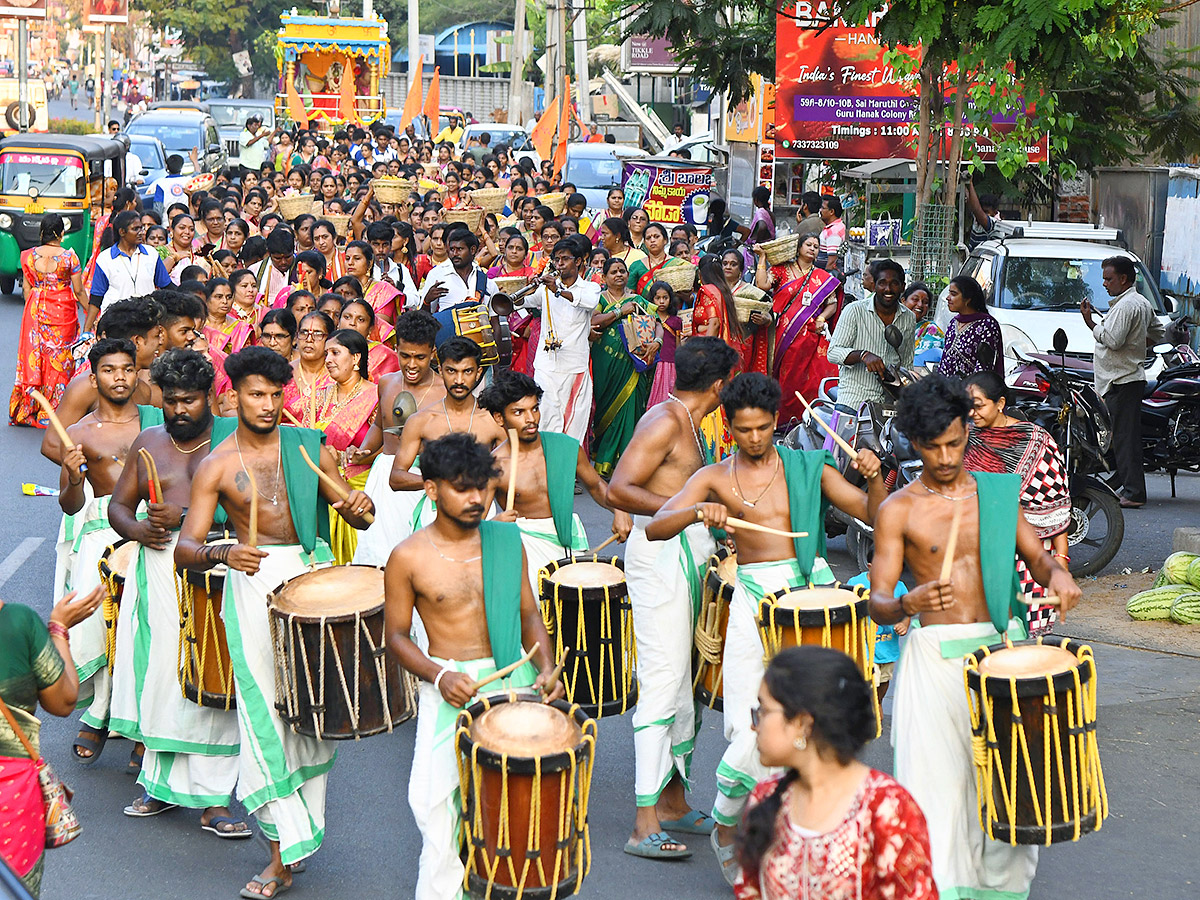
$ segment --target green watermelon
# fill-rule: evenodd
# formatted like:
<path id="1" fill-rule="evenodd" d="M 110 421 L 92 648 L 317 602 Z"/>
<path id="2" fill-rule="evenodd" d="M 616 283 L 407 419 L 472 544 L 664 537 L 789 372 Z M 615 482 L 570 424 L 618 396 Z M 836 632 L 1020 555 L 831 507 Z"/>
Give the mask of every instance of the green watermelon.
<path id="1" fill-rule="evenodd" d="M 1166 570 L 1161 568 L 1152 585 L 1152 588 L 1160 588 L 1168 583 Z"/>
<path id="2" fill-rule="evenodd" d="M 1189 570 L 1192 563 L 1199 559 L 1197 555 L 1181 551 L 1173 553 L 1166 558 L 1163 569 L 1167 576 L 1168 584 L 1190 584 L 1189 577 Z"/>
<path id="3" fill-rule="evenodd" d="M 1200 592 L 1190 592 L 1179 595 L 1173 602 L 1170 608 L 1169 615 L 1171 620 L 1180 624 L 1200 624 Z"/>
<path id="4" fill-rule="evenodd" d="M 1170 584 L 1136 593 L 1127 603 L 1127 612 L 1133 619 L 1143 621 L 1169 619 L 1172 604 L 1180 595 L 1193 593 L 1194 589 L 1188 584 Z"/>
<path id="5" fill-rule="evenodd" d="M 1200 556 L 1190 563 L 1188 567 L 1186 581 L 1200 590 Z"/>

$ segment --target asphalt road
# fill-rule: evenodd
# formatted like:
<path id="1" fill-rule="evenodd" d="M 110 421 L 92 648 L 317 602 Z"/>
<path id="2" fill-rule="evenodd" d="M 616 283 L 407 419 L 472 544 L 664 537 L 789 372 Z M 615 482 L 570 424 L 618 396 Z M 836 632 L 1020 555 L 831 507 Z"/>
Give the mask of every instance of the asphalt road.
<path id="1" fill-rule="evenodd" d="M 1098 834 L 1044 851 L 1031 897 L 1039 900 L 1128 897 L 1187 900 L 1200 896 L 1200 863 L 1194 848 L 1200 833 L 1200 659 L 1102 645 L 1095 648 L 1100 674 L 1100 737 L 1112 815 Z M 149 820 L 126 819 L 120 811 L 138 792 L 123 770 L 131 745 L 113 740 L 94 769 L 77 767 L 68 751 L 77 723 L 44 716 L 42 748 L 56 769 L 73 784 L 85 832 L 77 842 L 49 854 L 43 894 L 46 900 L 228 898 L 263 865 L 263 850 L 257 841 L 223 842 L 198 830 L 198 813 L 180 810 Z M 326 842 L 298 881 L 292 897 L 412 897 L 420 842 L 406 799 L 414 726 L 410 721 L 393 734 L 343 746 L 329 783 Z M 631 724 L 626 716 L 601 720 L 591 808 L 592 867 L 580 894 L 585 897 L 709 898 L 730 896 L 702 839 L 695 840 L 697 854 L 687 862 L 658 863 L 630 858 L 620 851 L 632 824 L 633 772 Z M 0 596 L 48 613 L 59 511 L 55 499 L 22 496 L 21 483 L 57 484 L 57 469 L 38 455 L 39 431 L 3 427 L 0 432 Z M 1200 483 L 1193 477 L 1179 478 L 1180 499 L 1170 501 L 1166 478 L 1150 477 L 1150 505 L 1127 516 L 1125 543 L 1109 570 L 1157 566 L 1170 549 L 1172 527 L 1198 521 Z M 693 764 L 695 805 L 707 810 L 715 791 L 714 771 L 724 744 L 719 715 L 705 716 Z M 19 297 L 0 297 L 0 359 L 11 374 L 21 310 Z M 884 736 L 867 747 L 863 756 L 870 765 L 891 770 L 886 703 Z M 584 496 L 578 506 L 594 539 L 607 533 L 606 517 Z M 832 542 L 831 559 L 841 576 L 848 575 L 849 560 L 839 540 Z"/>

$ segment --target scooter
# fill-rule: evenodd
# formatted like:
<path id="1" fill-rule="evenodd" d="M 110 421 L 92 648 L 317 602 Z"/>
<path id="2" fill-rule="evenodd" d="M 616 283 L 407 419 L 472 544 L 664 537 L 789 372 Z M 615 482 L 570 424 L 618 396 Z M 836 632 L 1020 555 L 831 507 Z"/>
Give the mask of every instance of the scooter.
<path id="1" fill-rule="evenodd" d="M 1141 406 L 1143 464 L 1147 470 L 1165 469 L 1170 477 L 1172 498 L 1176 497 L 1176 475 L 1179 470 L 1200 471 L 1200 356 L 1187 344 L 1178 345 L 1160 344 L 1153 349 L 1163 357 L 1167 367 L 1154 379 L 1148 380 Z"/>

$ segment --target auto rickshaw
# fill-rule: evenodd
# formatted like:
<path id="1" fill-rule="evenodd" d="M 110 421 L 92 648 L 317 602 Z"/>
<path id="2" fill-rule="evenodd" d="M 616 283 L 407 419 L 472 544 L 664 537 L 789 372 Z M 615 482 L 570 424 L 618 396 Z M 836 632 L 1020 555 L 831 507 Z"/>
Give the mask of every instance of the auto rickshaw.
<path id="1" fill-rule="evenodd" d="M 21 276 L 21 254 L 39 244 L 42 218 L 46 215 L 59 215 L 67 222 L 62 245 L 73 249 L 82 264 L 86 264 L 92 249 L 94 216 L 104 202 L 113 200 L 101 195 L 105 177 L 113 178 L 119 186 L 125 183 L 124 169 L 129 143 L 125 136 L 50 134 L 22 134 L 0 140 L 0 294 L 11 294 Z"/>

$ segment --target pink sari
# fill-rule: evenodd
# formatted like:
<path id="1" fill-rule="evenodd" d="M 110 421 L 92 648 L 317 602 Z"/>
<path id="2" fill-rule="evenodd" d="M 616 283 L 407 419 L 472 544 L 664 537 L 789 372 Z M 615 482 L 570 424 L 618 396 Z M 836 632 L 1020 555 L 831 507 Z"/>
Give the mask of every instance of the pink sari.
<path id="1" fill-rule="evenodd" d="M 210 347 L 221 352 L 226 355 L 236 352 L 253 342 L 254 329 L 246 322 L 231 316 L 227 316 L 224 325 L 220 328 L 205 324 L 202 331 Z"/>
<path id="2" fill-rule="evenodd" d="M 332 381 L 318 400 L 318 425 L 325 433 L 328 445 L 334 449 L 343 452 L 351 446 L 360 446 L 365 438 L 376 413 L 378 404 L 378 390 L 376 385 L 370 382 L 361 382 L 362 388 L 356 397 L 340 406 L 336 406 L 336 385 Z M 371 467 L 370 463 L 341 466 L 344 475 L 349 478 L 368 472 Z"/>
<path id="3" fill-rule="evenodd" d="M 403 293 L 387 281 L 376 281 L 371 283 L 364 294 L 364 298 L 370 305 L 375 312 L 376 320 L 370 336 L 370 340 L 380 340 L 382 325 L 394 326 L 399 310 L 403 309 L 405 298 Z"/>

